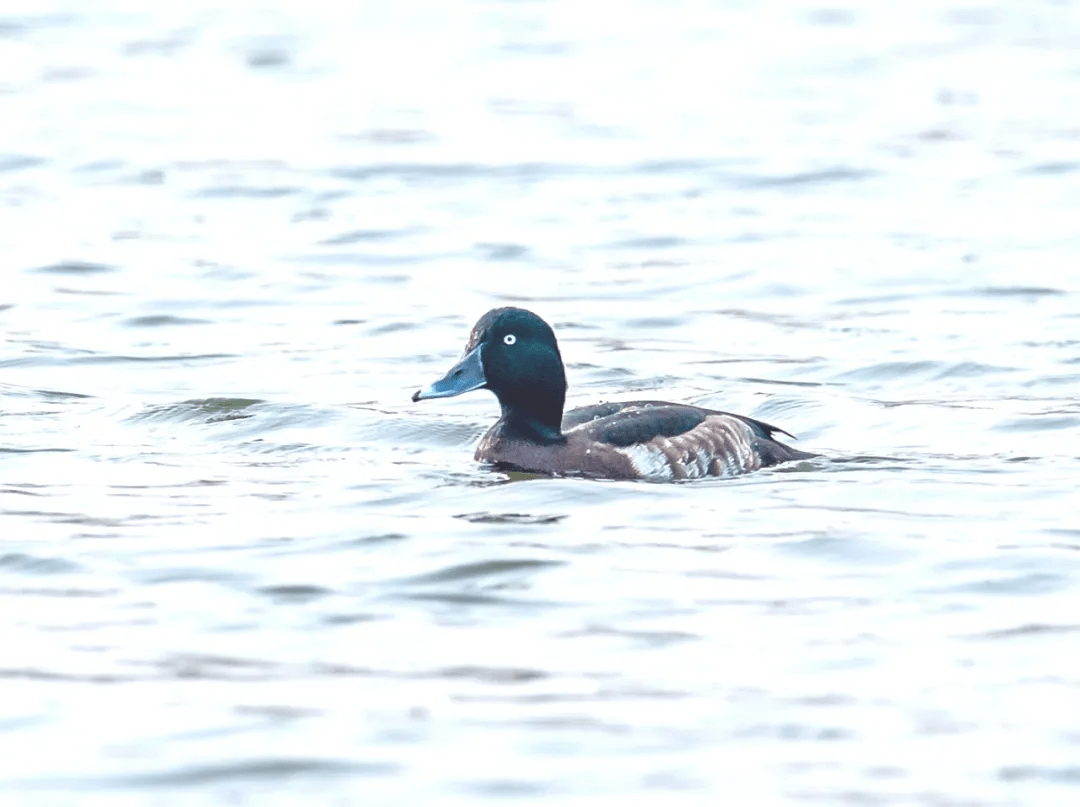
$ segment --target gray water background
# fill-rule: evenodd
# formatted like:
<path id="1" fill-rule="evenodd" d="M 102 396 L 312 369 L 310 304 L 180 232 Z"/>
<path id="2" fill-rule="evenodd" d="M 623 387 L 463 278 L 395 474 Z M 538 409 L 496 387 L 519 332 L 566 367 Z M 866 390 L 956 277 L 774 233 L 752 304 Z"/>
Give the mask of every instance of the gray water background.
<path id="1" fill-rule="evenodd" d="M 1076 805 L 1080 796 L 1080 6 L 1075 2 L 447 2 L 180 2 L 9 0 L 0 7 L 0 797 L 2 805 L 441 805 L 518 802 L 569 805 Z M 505 477 L 472 462 L 473 445 L 498 411 L 488 393 L 411 405 L 408 395 L 450 367 L 480 313 L 506 303 L 530 307 L 555 324 L 568 365 L 571 404 L 640 397 L 687 400 L 776 422 L 829 459 L 728 480 L 665 485 Z"/>

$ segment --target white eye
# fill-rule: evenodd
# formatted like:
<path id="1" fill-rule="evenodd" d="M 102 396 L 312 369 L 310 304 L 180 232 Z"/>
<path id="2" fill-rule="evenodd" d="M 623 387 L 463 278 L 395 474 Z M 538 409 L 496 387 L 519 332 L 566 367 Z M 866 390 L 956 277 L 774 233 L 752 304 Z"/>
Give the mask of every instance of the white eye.
<path id="1" fill-rule="evenodd" d="M 516 343 L 516 336 L 513 334 L 506 334 L 503 339 L 503 342 L 507 345 L 512 345 Z"/>

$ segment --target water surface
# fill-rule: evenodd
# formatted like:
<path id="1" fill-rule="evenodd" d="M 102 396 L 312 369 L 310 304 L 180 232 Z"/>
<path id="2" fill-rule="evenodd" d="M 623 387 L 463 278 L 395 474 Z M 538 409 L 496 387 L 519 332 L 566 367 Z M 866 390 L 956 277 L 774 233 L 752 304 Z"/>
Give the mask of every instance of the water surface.
<path id="1" fill-rule="evenodd" d="M 1072 805 L 1077 801 L 1080 683 L 1069 662 L 1079 641 L 1080 309 L 1080 21 L 1075 3 L 991 3 L 628 2 L 614 8 L 559 2 L 184 3 L 150 10 L 143 2 L 34 1 L 0 12 L 0 273 L 0 679 L 0 787 L 5 805 L 428 804 L 434 803 Z M 497 413 L 487 393 L 413 405 L 408 396 L 450 367 L 480 313 L 504 304 L 531 307 L 557 327 L 575 404 L 639 397 L 687 400 L 776 422 L 827 459 L 733 479 L 668 485 L 509 477 L 474 464 L 472 447 Z"/>

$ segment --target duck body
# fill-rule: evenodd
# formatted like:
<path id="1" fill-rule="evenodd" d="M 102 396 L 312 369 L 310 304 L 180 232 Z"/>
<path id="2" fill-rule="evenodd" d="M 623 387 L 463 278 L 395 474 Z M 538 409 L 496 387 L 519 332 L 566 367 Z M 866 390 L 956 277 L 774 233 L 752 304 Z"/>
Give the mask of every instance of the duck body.
<path id="1" fill-rule="evenodd" d="M 518 308 L 499 308 L 486 313 L 474 327 L 462 359 L 443 378 L 413 395 L 413 401 L 456 395 L 483 387 L 495 392 L 503 414 L 477 445 L 475 458 L 503 468 L 531 472 L 619 479 L 675 480 L 738 475 L 791 460 L 809 459 L 817 455 L 795 449 L 773 438 L 781 429 L 748 417 L 682 404 L 654 401 L 611 402 L 563 411 L 566 388 L 565 372 L 554 334 L 549 325 L 532 312 Z"/>
<path id="2" fill-rule="evenodd" d="M 808 459 L 815 455 L 792 448 L 771 438 L 780 429 L 750 418 L 694 406 L 655 401 L 636 401 L 583 407 L 567 411 L 562 422 L 563 442 L 543 443 L 521 438 L 497 422 L 478 443 L 475 459 L 521 470 L 567 470 L 586 476 L 619 479 L 675 480 L 738 475 L 791 460 Z"/>

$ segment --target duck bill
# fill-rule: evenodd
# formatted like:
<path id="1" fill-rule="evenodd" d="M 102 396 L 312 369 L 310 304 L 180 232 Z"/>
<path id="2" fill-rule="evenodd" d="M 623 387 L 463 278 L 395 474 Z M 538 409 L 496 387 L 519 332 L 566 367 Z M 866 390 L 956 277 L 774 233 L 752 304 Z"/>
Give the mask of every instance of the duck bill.
<path id="1" fill-rule="evenodd" d="M 467 354 L 441 379 L 414 393 L 412 397 L 413 402 L 429 399 L 451 397 L 485 387 L 487 383 L 480 354 L 480 345 Z"/>

